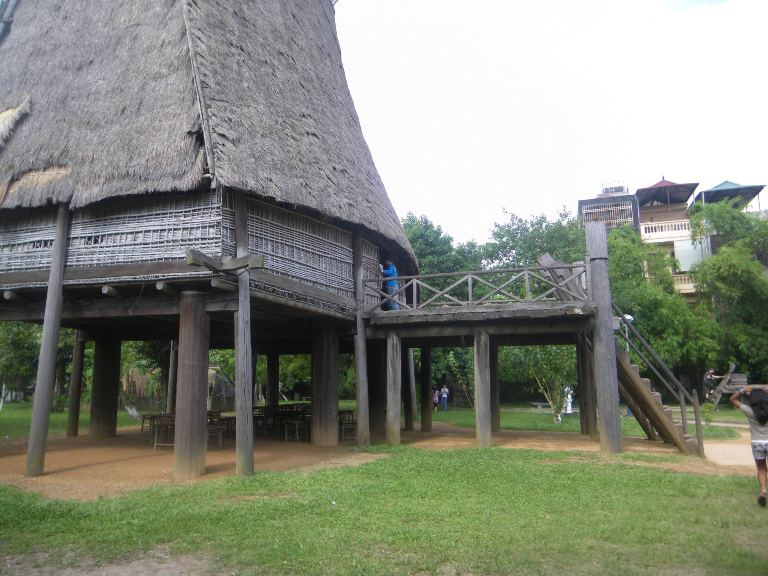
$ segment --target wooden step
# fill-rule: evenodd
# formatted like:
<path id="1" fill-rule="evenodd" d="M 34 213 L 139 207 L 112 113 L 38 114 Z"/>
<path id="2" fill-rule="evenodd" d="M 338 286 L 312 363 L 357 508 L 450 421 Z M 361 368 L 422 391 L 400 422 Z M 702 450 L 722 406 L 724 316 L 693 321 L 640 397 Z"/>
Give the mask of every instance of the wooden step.
<path id="1" fill-rule="evenodd" d="M 641 380 L 646 389 L 650 392 L 652 392 L 651 381 L 649 378 L 642 378 Z"/>
<path id="2" fill-rule="evenodd" d="M 657 392 L 650 392 L 653 397 L 657 405 L 661 407 L 663 404 L 661 396 L 661 394 Z"/>
<path id="3" fill-rule="evenodd" d="M 640 366 L 636 364 L 632 364 L 631 367 L 634 371 L 635 373 L 639 375 L 640 373 Z"/>

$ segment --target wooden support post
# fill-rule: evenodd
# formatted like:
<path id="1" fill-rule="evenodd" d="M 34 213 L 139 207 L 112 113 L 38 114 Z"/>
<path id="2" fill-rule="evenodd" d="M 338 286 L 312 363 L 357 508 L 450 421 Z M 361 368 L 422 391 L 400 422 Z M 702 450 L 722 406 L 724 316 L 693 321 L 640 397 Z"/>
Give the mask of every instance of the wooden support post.
<path id="1" fill-rule="evenodd" d="M 121 340 L 108 336 L 100 336 L 95 339 L 93 367 L 93 379 L 91 393 L 91 402 L 89 436 L 96 438 L 108 438 L 116 435 L 118 405 L 120 384 Z"/>
<path id="2" fill-rule="evenodd" d="M 490 383 L 491 405 L 491 431 L 495 434 L 499 433 L 501 429 L 500 416 L 500 389 L 498 373 L 498 345 L 492 341 L 490 344 L 490 354 L 489 358 L 490 368 Z"/>
<path id="3" fill-rule="evenodd" d="M 589 260 L 591 289 L 589 295 L 597 308 L 593 338 L 594 376 L 597 392 L 597 404 L 600 421 L 599 426 L 601 449 L 608 452 L 620 452 L 622 448 L 621 421 L 619 410 L 619 399 L 615 345 L 613 333 L 611 297 L 608 270 L 608 258 L 607 237 L 605 224 L 601 222 L 588 222 L 585 226 L 586 230 L 587 250 Z"/>
<path id="4" fill-rule="evenodd" d="M 432 430 L 432 415 L 433 409 L 431 383 L 431 349 L 427 347 L 421 347 L 420 381 L 421 409 L 421 432 L 428 432 Z"/>
<path id="5" fill-rule="evenodd" d="M 488 333 L 484 331 L 477 331 L 474 336 L 475 405 L 476 417 L 476 437 L 479 448 L 492 446 L 491 401 L 490 382 L 491 378 L 490 359 L 490 341 Z"/>
<path id="6" fill-rule="evenodd" d="M 205 310 L 205 296 L 200 293 L 184 291 L 180 294 L 179 315 L 179 329 L 178 372 L 175 408 L 174 465 L 174 478 L 180 480 L 198 477 L 205 473 L 205 461 L 207 446 L 207 399 L 208 353 L 210 332 L 209 318 Z"/>
<path id="7" fill-rule="evenodd" d="M 312 443 L 321 446 L 337 446 L 339 441 L 338 401 L 339 333 L 337 328 L 332 321 L 326 318 L 319 318 L 314 321 L 313 330 L 312 379 Z"/>
<path id="8" fill-rule="evenodd" d="M 401 387 L 402 383 L 401 378 L 401 343 L 400 338 L 397 334 L 391 333 L 387 336 L 386 345 L 386 440 L 388 444 L 400 444 L 400 437 Z"/>
<path id="9" fill-rule="evenodd" d="M 387 363 L 386 356 L 386 342 L 382 340 L 369 340 L 367 345 L 369 396 L 370 429 L 372 442 L 386 442 L 386 407 L 387 403 L 386 382 Z"/>
<path id="10" fill-rule="evenodd" d="M 56 366 L 57 345 L 63 306 L 63 281 L 68 240 L 70 213 L 67 205 L 59 204 L 57 213 L 55 239 L 52 250 L 41 341 L 32 414 L 27 452 L 26 475 L 37 476 L 43 474 L 45 453 Z"/>
<path id="11" fill-rule="evenodd" d="M 69 390 L 67 436 L 72 437 L 78 436 L 79 428 L 79 421 L 81 397 L 83 373 L 83 364 L 85 344 L 85 336 L 82 331 L 77 330 L 74 335 L 72 367 Z"/>
<path id="12" fill-rule="evenodd" d="M 238 270 L 237 276 L 238 309 L 235 315 L 235 342 L 236 364 L 235 388 L 236 430 L 236 476 L 252 475 L 254 469 L 253 452 L 254 443 L 253 436 L 253 393 L 251 316 L 250 299 L 250 275 L 247 268 Z M 248 257 L 249 245 L 247 223 L 247 208 L 244 193 L 239 192 L 235 194 L 235 228 L 237 258 Z"/>
<path id="13" fill-rule="evenodd" d="M 267 355 L 267 371 L 266 376 L 267 380 L 266 389 L 266 405 L 270 407 L 277 407 L 279 403 L 279 365 L 280 361 L 279 354 L 275 352 L 269 352 Z"/>
<path id="14" fill-rule="evenodd" d="M 102 294 L 108 296 L 115 298 L 119 298 L 123 295 L 115 288 L 112 286 L 106 285 L 101 288 Z"/>
<path id="15" fill-rule="evenodd" d="M 175 412 L 176 388 L 178 369 L 178 343 L 175 339 L 170 342 L 169 364 L 168 383 L 166 398 L 166 406 L 165 411 L 171 414 Z"/>
<path id="16" fill-rule="evenodd" d="M 356 377 L 356 441 L 358 446 L 363 446 L 369 444 L 371 440 L 370 425 L 369 398 L 368 366 L 365 327 L 363 316 L 365 288 L 364 283 L 364 272 L 362 248 L 362 237 L 357 233 L 353 240 L 353 250 L 355 286 L 355 297 L 357 306 L 356 315 L 356 331 L 354 339 L 354 346 Z"/>
<path id="17" fill-rule="evenodd" d="M 415 423 L 417 411 L 414 360 L 413 349 L 408 348 L 406 354 L 402 354 L 402 371 L 401 380 L 404 384 L 403 389 L 403 396 L 405 407 L 405 431 L 413 431 Z"/>
<path id="18" fill-rule="evenodd" d="M 579 332 L 577 336 L 577 356 L 578 396 L 580 419 L 580 433 L 589 436 L 594 440 L 598 439 L 597 418 L 595 391 L 593 376 L 593 358 L 587 333 Z"/>
<path id="19" fill-rule="evenodd" d="M 156 284 L 156 290 L 170 295 L 177 295 L 178 291 L 172 285 L 167 282 L 163 281 L 157 281 Z"/>
<path id="20" fill-rule="evenodd" d="M 5 290 L 3 293 L 3 299 L 7 301 L 20 301 L 21 297 L 15 291 L 9 290 Z"/>

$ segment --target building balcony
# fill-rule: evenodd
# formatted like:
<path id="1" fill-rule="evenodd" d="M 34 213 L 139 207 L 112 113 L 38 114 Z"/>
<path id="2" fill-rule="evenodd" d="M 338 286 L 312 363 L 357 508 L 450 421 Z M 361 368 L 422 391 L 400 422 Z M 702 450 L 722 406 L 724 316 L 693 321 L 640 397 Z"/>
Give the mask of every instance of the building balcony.
<path id="1" fill-rule="evenodd" d="M 695 284 L 692 277 L 686 273 L 673 274 L 673 284 L 676 291 L 681 294 L 692 294 L 696 292 Z"/>
<path id="2" fill-rule="evenodd" d="M 641 237 L 644 242 L 652 243 L 671 242 L 678 240 L 690 239 L 691 235 L 691 228 L 689 220 L 673 220 L 675 221 L 657 222 L 646 222 L 640 224 Z"/>

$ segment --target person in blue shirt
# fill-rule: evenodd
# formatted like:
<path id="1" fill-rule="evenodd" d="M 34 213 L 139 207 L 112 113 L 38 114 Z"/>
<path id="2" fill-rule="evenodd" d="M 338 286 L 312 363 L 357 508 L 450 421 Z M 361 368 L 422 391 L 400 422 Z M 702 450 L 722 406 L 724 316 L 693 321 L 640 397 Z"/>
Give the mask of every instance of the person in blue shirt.
<path id="1" fill-rule="evenodd" d="M 391 259 L 386 259 L 381 270 L 384 277 L 386 278 L 385 283 L 385 290 L 388 295 L 392 296 L 398 291 L 398 281 L 397 283 L 398 271 Z M 400 310 L 400 304 L 394 299 L 386 301 L 384 309 L 393 311 L 394 310 Z"/>

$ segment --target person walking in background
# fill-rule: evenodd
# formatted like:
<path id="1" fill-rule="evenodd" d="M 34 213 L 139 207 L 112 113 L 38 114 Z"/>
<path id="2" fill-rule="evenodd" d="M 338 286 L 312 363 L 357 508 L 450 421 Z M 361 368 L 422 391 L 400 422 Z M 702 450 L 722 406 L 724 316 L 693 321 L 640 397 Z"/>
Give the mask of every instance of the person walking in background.
<path id="1" fill-rule="evenodd" d="M 398 281 L 397 283 L 398 271 L 391 258 L 387 258 L 384 263 L 384 265 L 380 267 L 383 275 L 386 278 L 385 283 L 385 292 L 393 298 L 387 300 L 385 309 L 391 311 L 400 310 L 400 305 L 394 297 L 398 289 Z"/>
<path id="2" fill-rule="evenodd" d="M 733 394 L 729 399 L 730 403 L 736 408 L 742 411 L 748 418 L 751 436 L 751 447 L 757 470 L 757 475 L 760 492 L 757 501 L 760 506 L 766 507 L 766 483 L 768 479 L 768 468 L 766 460 L 768 456 L 768 392 L 762 389 L 746 386 Z"/>
<path id="3" fill-rule="evenodd" d="M 433 389 L 432 397 L 433 407 L 433 412 L 436 412 L 437 410 L 438 405 L 440 401 L 440 396 L 439 392 L 437 388 Z"/>
<path id="4" fill-rule="evenodd" d="M 448 404 L 449 390 L 446 385 L 443 385 L 443 386 L 440 391 L 440 398 L 442 406 L 442 407 L 444 411 L 448 409 Z"/>

